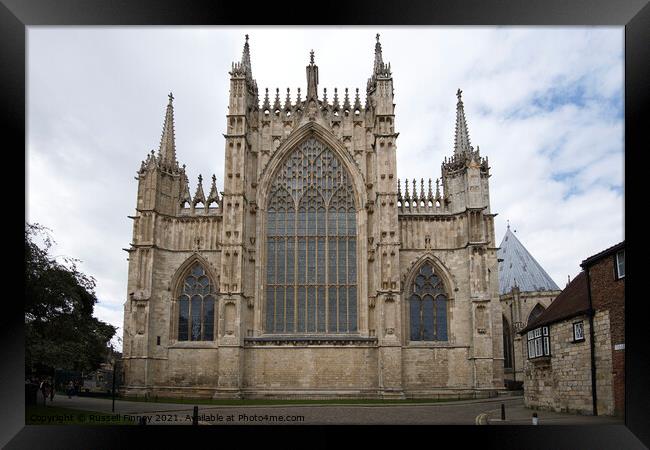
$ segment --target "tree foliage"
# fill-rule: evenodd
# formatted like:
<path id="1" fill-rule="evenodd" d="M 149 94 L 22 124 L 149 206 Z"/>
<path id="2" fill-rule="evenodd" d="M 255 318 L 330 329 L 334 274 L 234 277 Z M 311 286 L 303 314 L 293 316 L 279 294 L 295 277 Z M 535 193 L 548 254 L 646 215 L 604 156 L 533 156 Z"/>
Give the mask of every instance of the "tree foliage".
<path id="1" fill-rule="evenodd" d="M 26 340 L 25 357 L 27 369 L 46 370 L 56 368 L 87 371 L 97 369 L 106 356 L 109 342 L 116 332 L 116 328 L 92 316 L 97 299 L 95 292 L 95 280 L 79 271 L 77 267 L 78 260 L 66 257 L 61 264 L 48 253 L 53 243 L 47 228 L 37 224 L 26 224 L 25 231 L 25 322 Z M 35 241 L 41 241 L 40 245 Z"/>

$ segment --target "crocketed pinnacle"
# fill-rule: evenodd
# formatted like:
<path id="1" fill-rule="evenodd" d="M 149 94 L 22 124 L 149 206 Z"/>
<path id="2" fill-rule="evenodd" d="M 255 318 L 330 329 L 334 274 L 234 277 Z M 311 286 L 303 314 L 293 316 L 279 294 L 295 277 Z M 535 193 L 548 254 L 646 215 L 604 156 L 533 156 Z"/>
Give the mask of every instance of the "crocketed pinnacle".
<path id="1" fill-rule="evenodd" d="M 471 151 L 469 134 L 464 111 L 464 107 L 461 96 L 462 92 L 459 88 L 457 94 L 458 101 L 457 104 L 457 110 L 455 134 L 454 150 L 454 154 L 467 153 Z"/>
<path id="2" fill-rule="evenodd" d="M 372 76 L 368 80 L 367 91 L 368 93 L 372 92 L 377 88 L 377 77 L 390 78 L 391 74 L 390 64 L 386 64 L 383 60 L 382 49 L 381 44 L 379 40 L 380 35 L 378 33 L 376 36 L 375 52 L 373 70 Z"/>
<path id="3" fill-rule="evenodd" d="M 310 55 L 310 64 L 306 67 L 307 83 L 307 96 L 306 101 L 312 100 L 317 100 L 318 96 L 317 91 L 318 81 L 318 67 L 314 61 L 314 52 L 315 51 L 311 50 Z"/>
<path id="4" fill-rule="evenodd" d="M 206 201 L 202 185 L 202 177 L 200 174 L 198 177 L 198 183 L 194 198 L 194 199 L 193 203 L 195 207 L 198 203 L 202 203 L 205 206 Z"/>
<path id="5" fill-rule="evenodd" d="M 381 73 L 384 64 L 383 62 L 382 49 L 381 44 L 379 39 L 381 34 L 377 33 L 376 36 L 375 52 L 374 67 L 374 74 L 377 75 Z"/>
<path id="6" fill-rule="evenodd" d="M 170 91 L 169 96 L 169 101 L 166 110 L 161 140 L 158 154 L 160 159 L 163 164 L 172 165 L 176 165 L 176 158 L 175 139 L 174 126 L 173 95 Z"/>
<path id="7" fill-rule="evenodd" d="M 242 59 L 241 61 L 242 65 L 245 69 L 247 74 L 248 75 L 252 77 L 252 71 L 250 55 L 250 50 L 248 40 L 249 40 L 249 36 L 247 33 L 245 36 L 245 42 L 242 55 Z"/>

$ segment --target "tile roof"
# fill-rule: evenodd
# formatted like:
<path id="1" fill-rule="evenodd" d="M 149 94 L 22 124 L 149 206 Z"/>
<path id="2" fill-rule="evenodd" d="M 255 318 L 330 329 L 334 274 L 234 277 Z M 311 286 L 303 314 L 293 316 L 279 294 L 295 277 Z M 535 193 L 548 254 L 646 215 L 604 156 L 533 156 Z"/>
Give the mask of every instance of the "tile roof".
<path id="1" fill-rule="evenodd" d="M 586 273 L 582 270 L 565 288 L 548 307 L 542 314 L 532 321 L 523 329 L 518 333 L 522 334 L 534 328 L 568 319 L 577 315 L 589 312 L 589 307 L 588 286 Z"/>
<path id="2" fill-rule="evenodd" d="M 497 258 L 504 261 L 499 262 L 499 289 L 500 295 L 507 294 L 516 283 L 521 292 L 550 291 L 561 290 L 541 266 L 526 249 L 508 227 L 508 228 L 497 252 Z"/>

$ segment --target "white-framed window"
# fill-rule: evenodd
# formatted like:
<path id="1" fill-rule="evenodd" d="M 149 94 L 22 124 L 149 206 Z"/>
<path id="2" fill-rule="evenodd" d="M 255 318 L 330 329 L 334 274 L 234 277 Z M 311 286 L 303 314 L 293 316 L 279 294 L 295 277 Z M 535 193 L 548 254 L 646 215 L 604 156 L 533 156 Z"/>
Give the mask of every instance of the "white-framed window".
<path id="1" fill-rule="evenodd" d="M 584 326 L 583 321 L 578 321 L 580 322 L 574 322 L 573 325 L 573 341 L 575 342 L 584 341 Z"/>
<path id="2" fill-rule="evenodd" d="M 527 336 L 528 342 L 528 358 L 531 359 L 544 356 L 550 356 L 550 339 L 548 327 L 546 326 L 537 328 L 528 332 Z"/>
<path id="3" fill-rule="evenodd" d="M 623 249 L 616 253 L 616 271 L 617 279 L 624 278 L 625 276 L 625 250 Z"/>

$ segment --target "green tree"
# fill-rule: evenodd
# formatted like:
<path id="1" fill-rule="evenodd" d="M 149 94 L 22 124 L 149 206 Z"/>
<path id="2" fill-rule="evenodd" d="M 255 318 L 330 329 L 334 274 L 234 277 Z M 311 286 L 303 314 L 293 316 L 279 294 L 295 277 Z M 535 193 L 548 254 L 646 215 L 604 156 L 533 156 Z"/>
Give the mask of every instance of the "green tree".
<path id="1" fill-rule="evenodd" d="M 55 368 L 89 371 L 97 369 L 104 360 L 109 349 L 109 343 L 117 328 L 92 316 L 97 299 L 95 292 L 95 280 L 79 271 L 76 265 L 79 261 L 72 258 L 65 257 L 62 264 L 48 253 L 53 243 L 47 228 L 37 224 L 27 224 L 25 228 L 25 332 L 26 336 L 25 359 L 27 371 L 50 371 Z M 40 245 L 35 241 L 41 241 Z"/>

